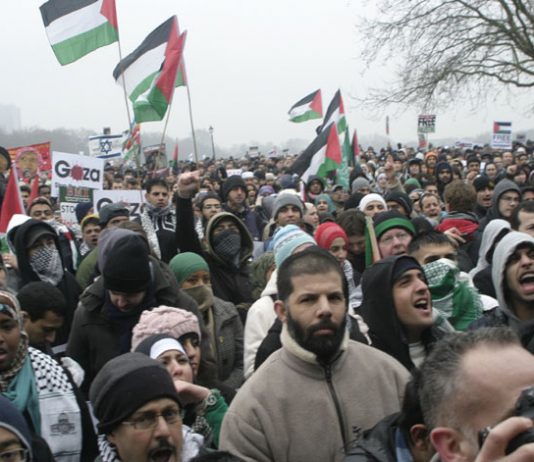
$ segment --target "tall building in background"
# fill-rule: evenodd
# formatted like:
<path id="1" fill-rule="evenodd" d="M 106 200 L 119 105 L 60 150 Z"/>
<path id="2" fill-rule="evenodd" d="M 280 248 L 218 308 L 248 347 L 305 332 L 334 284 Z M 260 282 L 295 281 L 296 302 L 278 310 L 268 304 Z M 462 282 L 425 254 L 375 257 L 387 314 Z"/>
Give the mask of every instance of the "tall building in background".
<path id="1" fill-rule="evenodd" d="M 6 105 L 0 104 L 0 129 L 1 129 L 7 132 L 10 132 L 21 129 L 21 121 L 20 110 L 17 106 L 11 105 Z"/>

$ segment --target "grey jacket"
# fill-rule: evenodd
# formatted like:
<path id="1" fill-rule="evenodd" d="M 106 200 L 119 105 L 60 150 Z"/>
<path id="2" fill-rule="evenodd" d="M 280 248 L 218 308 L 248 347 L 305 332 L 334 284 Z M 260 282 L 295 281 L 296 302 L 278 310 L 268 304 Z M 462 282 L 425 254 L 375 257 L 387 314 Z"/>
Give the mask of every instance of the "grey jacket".
<path id="1" fill-rule="evenodd" d="M 243 361 L 243 326 L 235 305 L 231 302 L 227 302 L 214 296 L 214 311 L 215 333 L 216 344 L 215 345 L 215 353 L 217 361 L 219 379 L 228 386 L 234 389 L 238 389 L 244 380 Z"/>

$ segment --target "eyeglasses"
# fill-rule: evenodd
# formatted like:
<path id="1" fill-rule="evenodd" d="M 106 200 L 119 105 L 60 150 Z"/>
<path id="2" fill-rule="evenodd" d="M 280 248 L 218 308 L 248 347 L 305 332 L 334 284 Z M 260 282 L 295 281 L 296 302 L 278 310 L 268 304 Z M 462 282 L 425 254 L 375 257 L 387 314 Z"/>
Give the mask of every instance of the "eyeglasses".
<path id="1" fill-rule="evenodd" d="M 28 461 L 28 450 L 20 448 L 22 449 L 14 449 L 3 452 L 0 453 L 0 462 L 24 462 Z"/>
<path id="2" fill-rule="evenodd" d="M 159 417 L 163 417 L 166 423 L 170 425 L 176 424 L 181 421 L 181 413 L 179 409 L 175 408 L 171 408 L 162 411 L 161 413 L 149 412 L 144 413 L 138 417 L 129 421 L 123 421 L 122 423 L 126 425 L 131 425 L 134 429 L 143 431 L 155 429 L 157 425 Z"/>
<path id="3" fill-rule="evenodd" d="M 395 239 L 396 239 L 401 242 L 405 242 L 410 236 L 408 233 L 404 232 L 400 232 L 393 235 L 380 239 L 380 243 L 382 243 L 386 245 L 392 244 L 394 240 Z"/>

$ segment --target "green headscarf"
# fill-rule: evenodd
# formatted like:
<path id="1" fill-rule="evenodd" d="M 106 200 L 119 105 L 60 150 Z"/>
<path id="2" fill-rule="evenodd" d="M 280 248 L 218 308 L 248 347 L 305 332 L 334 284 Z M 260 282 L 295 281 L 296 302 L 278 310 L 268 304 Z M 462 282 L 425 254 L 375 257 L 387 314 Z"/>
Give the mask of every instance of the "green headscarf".
<path id="1" fill-rule="evenodd" d="M 194 273 L 201 270 L 204 270 L 210 273 L 209 267 L 206 261 L 198 254 L 191 252 L 185 252 L 177 255 L 170 261 L 169 265 L 175 276 L 179 286 Z"/>

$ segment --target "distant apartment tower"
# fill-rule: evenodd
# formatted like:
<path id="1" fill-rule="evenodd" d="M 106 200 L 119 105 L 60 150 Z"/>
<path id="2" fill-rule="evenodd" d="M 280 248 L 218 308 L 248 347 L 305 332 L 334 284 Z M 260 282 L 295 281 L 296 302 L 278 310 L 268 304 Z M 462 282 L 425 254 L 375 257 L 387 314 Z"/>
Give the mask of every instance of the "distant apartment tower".
<path id="1" fill-rule="evenodd" d="M 10 132 L 21 129 L 21 124 L 20 109 L 13 105 L 4 105 L 0 104 L 0 128 L 7 132 Z"/>

